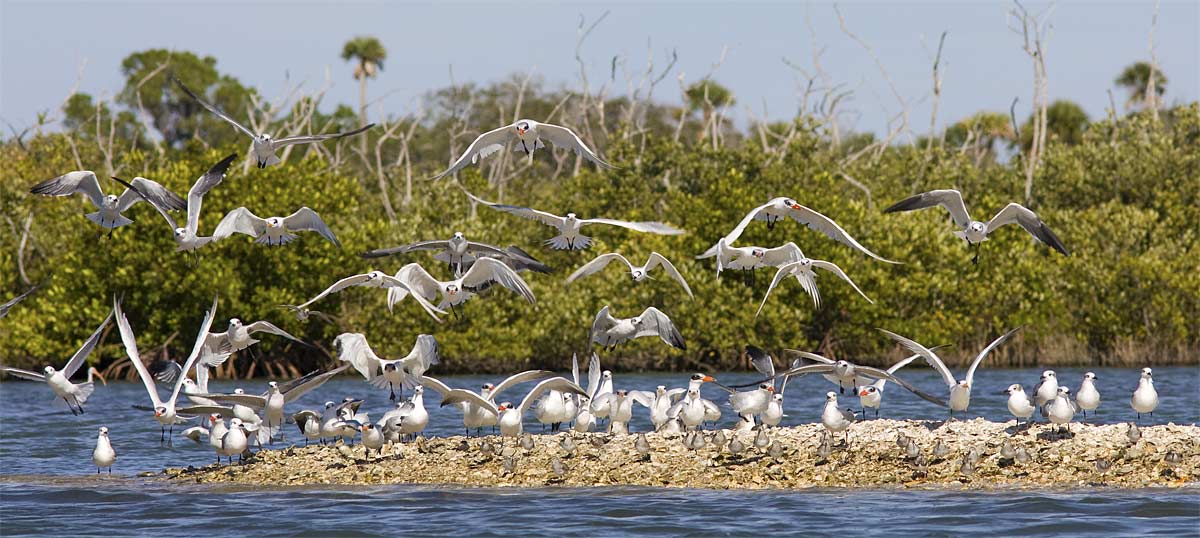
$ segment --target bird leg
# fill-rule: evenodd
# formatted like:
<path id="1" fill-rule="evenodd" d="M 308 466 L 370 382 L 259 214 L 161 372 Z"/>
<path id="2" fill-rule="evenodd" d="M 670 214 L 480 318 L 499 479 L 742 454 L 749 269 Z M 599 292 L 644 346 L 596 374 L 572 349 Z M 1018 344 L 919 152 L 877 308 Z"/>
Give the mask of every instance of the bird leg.
<path id="1" fill-rule="evenodd" d="M 393 384 L 389 381 L 389 388 L 391 392 L 390 395 L 389 400 L 393 402 L 396 400 L 396 396 Z"/>
<path id="2" fill-rule="evenodd" d="M 971 249 L 974 254 L 972 261 L 973 265 L 978 265 L 979 255 L 979 249 L 977 244 L 971 244 Z"/>
<path id="3" fill-rule="evenodd" d="M 68 406 L 69 410 L 71 411 L 73 415 L 77 415 L 78 414 L 75 409 L 71 404 L 69 400 L 67 400 L 64 396 L 64 401 Z"/>
<path id="4" fill-rule="evenodd" d="M 165 439 L 166 431 L 165 427 L 160 426 L 160 446 L 161 446 L 165 443 Z"/>

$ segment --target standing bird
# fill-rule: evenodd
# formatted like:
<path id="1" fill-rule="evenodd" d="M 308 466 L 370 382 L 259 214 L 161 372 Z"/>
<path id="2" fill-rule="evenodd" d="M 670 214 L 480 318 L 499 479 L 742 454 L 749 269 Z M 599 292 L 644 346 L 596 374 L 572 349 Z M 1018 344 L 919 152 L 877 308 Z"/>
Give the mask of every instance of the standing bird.
<path id="1" fill-rule="evenodd" d="M 382 449 L 385 443 L 384 435 L 378 427 L 373 424 L 367 423 L 360 426 L 361 431 L 362 443 L 364 450 L 364 458 L 367 458 L 372 450 L 377 451 L 377 455 L 382 457 Z"/>
<path id="2" fill-rule="evenodd" d="M 1043 411 L 1044 417 L 1044 406 L 1057 397 L 1059 383 L 1058 385 L 1056 374 L 1053 370 L 1046 370 L 1041 374 L 1039 382 L 1035 386 L 1033 390 L 1033 399 L 1036 406 Z"/>
<path id="3" fill-rule="evenodd" d="M 421 376 L 432 366 L 440 363 L 439 349 L 435 337 L 425 334 L 419 335 L 410 353 L 401 358 L 390 360 L 382 359 L 373 352 L 364 335 L 357 333 L 343 333 L 336 338 L 334 344 L 339 350 L 338 359 L 349 363 L 374 387 L 380 389 L 387 388 L 391 391 L 389 399 L 394 402 L 396 398 L 395 390 L 399 386 L 402 397 L 404 388 L 413 389 L 421 384 Z"/>
<path id="4" fill-rule="evenodd" d="M 864 419 L 866 415 L 865 409 L 869 407 L 874 408 L 876 418 L 878 418 L 883 394 L 887 382 L 887 378 L 881 378 L 870 384 L 857 387 L 856 392 L 858 393 Z M 906 366 L 916 359 L 922 356 L 918 354 L 914 354 L 898 362 L 887 369 L 886 373 L 894 375 L 896 371 Z M 937 347 L 931 349 L 937 349 Z"/>
<path id="5" fill-rule="evenodd" d="M 321 415 L 315 411 L 309 410 L 303 410 L 291 416 L 301 433 L 305 438 L 305 447 L 310 441 L 317 440 L 321 440 Z"/>
<path id="6" fill-rule="evenodd" d="M 590 341 L 605 347 L 610 348 L 639 337 L 658 336 L 664 343 L 682 350 L 687 350 L 682 336 L 667 315 L 653 307 L 648 307 L 638 316 L 631 318 L 615 318 L 609 312 L 609 306 L 605 305 L 594 318 L 590 335 Z"/>
<path id="7" fill-rule="evenodd" d="M 495 404 L 498 396 L 503 392 L 516 385 L 553 376 L 555 372 L 544 370 L 529 370 L 508 377 L 497 384 L 484 383 L 477 394 L 480 398 Z M 459 408 L 463 411 L 463 424 L 468 436 L 472 428 L 478 430 L 488 426 L 493 427 L 497 425 L 497 416 L 472 401 L 464 401 L 459 404 Z M 454 390 L 468 390 L 466 389 L 452 389 L 441 381 L 429 376 L 421 376 L 420 381 L 421 385 L 432 389 L 439 393 L 443 399 Z"/>
<path id="8" fill-rule="evenodd" d="M 1096 375 L 1092 372 L 1087 372 L 1084 376 L 1079 390 L 1075 398 L 1076 403 L 1085 418 L 1086 418 L 1088 410 L 1094 412 L 1100 404 L 1100 395 L 1095 386 Z"/>
<path id="9" fill-rule="evenodd" d="M 1058 425 L 1066 424 L 1068 433 L 1070 429 L 1070 423 L 1078 409 L 1074 402 L 1071 401 L 1068 387 L 1060 386 L 1057 392 L 1056 398 L 1046 405 L 1046 413 L 1051 423 Z"/>
<path id="10" fill-rule="evenodd" d="M 502 149 L 509 143 L 516 143 L 515 151 L 521 151 L 531 156 L 535 150 L 544 148 L 543 140 L 549 141 L 557 147 L 571 150 L 595 164 L 602 169 L 613 169 L 612 165 L 602 159 L 592 150 L 569 128 L 527 119 L 520 119 L 514 123 L 479 135 L 456 161 L 446 170 L 432 178 L 436 180 L 457 172 L 465 167 Z"/>
<path id="11" fill-rule="evenodd" d="M 229 464 L 232 465 L 232 455 L 238 455 L 240 464 L 242 461 L 243 455 L 249 448 L 247 429 L 242 420 L 237 418 L 231 418 L 229 428 L 220 439 L 220 447 L 218 450 L 218 457 L 224 456 L 229 458 Z"/>
<path id="12" fill-rule="evenodd" d="M 560 235 L 545 241 L 545 244 L 556 250 L 578 250 L 587 249 L 591 244 L 591 237 L 580 234 L 581 228 L 586 225 L 601 224 L 621 227 L 639 232 L 663 235 L 682 235 L 684 231 L 661 222 L 633 222 L 602 218 L 582 219 L 577 217 L 575 213 L 567 213 L 565 217 L 546 212 L 525 207 L 501 204 L 485 201 L 467 193 L 474 202 L 527 219 L 535 220 L 558 230 Z"/>
<path id="13" fill-rule="evenodd" d="M 280 148 L 291 145 L 311 143 L 355 135 L 359 134 L 373 127 L 374 122 L 365 126 L 351 131 L 341 133 L 310 135 L 301 135 L 275 139 L 270 134 L 264 133 L 259 134 L 252 131 L 235 120 L 230 116 L 213 105 L 199 97 L 184 85 L 179 79 L 175 78 L 176 84 L 190 97 L 210 112 L 252 138 L 252 152 L 260 169 L 270 165 L 275 165 L 281 162 L 275 153 Z"/>
<path id="14" fill-rule="evenodd" d="M 366 273 L 354 275 L 339 280 L 311 299 L 299 305 L 285 305 L 285 307 L 301 312 L 307 312 L 308 306 L 333 293 L 339 292 L 350 287 L 363 287 L 389 290 L 389 297 L 388 304 L 389 310 L 396 301 L 390 300 L 392 296 L 390 292 L 391 288 L 399 288 L 411 293 L 410 284 L 379 271 L 371 271 Z M 413 294 L 414 298 L 427 313 L 436 321 L 440 322 L 439 314 L 445 314 L 445 312 L 433 306 L 422 295 Z"/>
<path id="15" fill-rule="evenodd" d="M 406 298 L 408 294 L 419 295 L 427 301 L 432 301 L 440 295 L 441 300 L 437 308 L 445 310 L 448 306 L 454 313 L 456 306 L 462 304 L 493 283 L 497 283 L 523 297 L 528 303 L 533 304 L 536 298 L 526 282 L 510 267 L 499 260 L 492 258 L 483 258 L 478 260 L 460 277 L 445 282 L 434 278 L 418 263 L 407 264 L 397 272 L 396 278 L 405 283 L 407 287 L 393 287 L 388 290 L 388 307 Z"/>
<path id="16" fill-rule="evenodd" d="M 100 226 L 109 230 L 110 235 L 115 228 L 127 225 L 133 222 L 122 214 L 140 201 L 145 201 L 160 211 L 175 211 L 185 209 L 186 205 L 183 199 L 155 181 L 136 176 L 130 183 L 113 176 L 114 180 L 126 186 L 126 190 L 119 196 L 104 194 L 93 171 L 75 171 L 37 184 L 31 188 L 31 193 L 40 195 L 64 197 L 79 193 L 99 210 L 84 216 Z"/>
<path id="17" fill-rule="evenodd" d="M 942 360 L 930 349 L 912 340 L 886 330 L 880 330 L 913 352 L 922 356 L 928 364 L 941 374 L 950 391 L 949 407 L 951 418 L 955 411 L 966 411 L 969 406 L 974 375 L 976 370 L 986 356 L 993 350 L 1010 338 L 1021 327 L 1018 327 L 995 339 L 977 355 L 971 364 L 964 379 L 956 381 L 953 375 Z"/>
<path id="18" fill-rule="evenodd" d="M 100 426 L 95 448 L 92 455 L 92 460 L 97 469 L 97 474 L 100 474 L 101 468 L 107 468 L 111 476 L 111 468 L 116 458 L 116 454 L 111 444 L 109 436 L 109 431 L 107 427 Z"/>
<path id="19" fill-rule="evenodd" d="M 566 283 L 570 284 L 576 280 L 596 273 L 605 268 L 609 262 L 615 259 L 619 259 L 629 268 L 631 276 L 634 282 L 640 282 L 648 278 L 651 270 L 660 267 L 673 279 L 679 283 L 690 297 L 694 298 L 691 290 L 685 279 L 668 259 L 656 252 L 651 252 L 645 264 L 640 266 L 635 266 L 626 258 L 622 255 L 614 252 L 601 255 L 579 268 L 566 279 Z"/>
<path id="20" fill-rule="evenodd" d="M 1142 368 L 1140 376 L 1139 383 L 1131 398 L 1131 405 L 1137 414 L 1138 421 L 1140 419 L 1140 415 L 1146 413 L 1152 415 L 1159 403 L 1159 398 L 1153 383 L 1151 368 Z"/>
<path id="21" fill-rule="evenodd" d="M 315 211 L 305 206 L 286 217 L 273 216 L 264 219 L 255 215 L 245 207 L 239 207 L 226 214 L 214 231 L 213 240 L 225 239 L 234 233 L 241 233 L 256 238 L 255 243 L 271 246 L 280 246 L 294 241 L 298 237 L 291 232 L 312 231 L 316 232 L 339 248 L 341 244 L 334 233 Z"/>
<path id="22" fill-rule="evenodd" d="M 203 198 L 210 190 L 222 182 L 232 162 L 236 158 L 236 154 L 231 154 L 213 166 L 194 183 L 188 193 L 187 202 L 187 219 L 184 227 L 180 227 L 169 213 L 156 205 L 155 207 L 164 218 L 173 231 L 173 236 L 177 246 L 177 251 L 193 251 L 211 242 L 214 238 L 200 236 L 199 221 Z"/>
<path id="23" fill-rule="evenodd" d="M 413 390 L 413 394 L 410 400 L 397 408 L 393 414 L 380 424 L 385 436 L 398 441 L 402 440 L 404 436 L 414 437 L 421 433 L 428 425 L 429 415 L 423 403 L 423 386 L 417 385 Z"/>
<path id="24" fill-rule="evenodd" d="M 45 382 L 54 393 L 57 398 L 61 398 L 67 405 L 73 415 L 83 414 L 84 410 L 83 405 L 95 389 L 91 379 L 94 369 L 90 368 L 88 374 L 89 378 L 87 382 L 76 384 L 70 383 L 70 377 L 76 373 L 84 364 L 87 358 L 102 339 L 104 332 L 113 316 L 111 312 L 102 323 L 68 361 L 62 370 L 57 370 L 53 367 L 48 365 L 44 367 L 42 374 L 16 368 L 0 365 L 0 371 L 27 380 Z"/>
<path id="25" fill-rule="evenodd" d="M 247 412 L 263 411 L 263 430 L 269 443 L 282 428 L 285 418 L 285 405 L 297 400 L 304 395 L 325 384 L 328 380 L 346 370 L 350 365 L 344 365 L 325 372 L 315 371 L 281 385 L 274 381 L 268 382 L 268 391 L 259 395 L 241 393 L 227 394 L 205 394 L 200 396 L 219 403 L 234 404 L 235 409 L 239 406 L 245 407 Z M 302 426 L 300 432 L 305 433 Z M 244 417 L 242 422 L 247 422 Z"/>
<path id="26" fill-rule="evenodd" d="M 1016 419 L 1016 425 L 1019 429 L 1020 423 L 1020 419 L 1027 419 L 1027 425 L 1030 418 L 1031 418 L 1037 407 L 1034 400 L 1025 392 L 1020 384 L 1012 384 L 1007 388 L 1005 392 L 1009 397 L 1007 401 L 1007 407 L 1010 412 Z"/>
<path id="27" fill-rule="evenodd" d="M 543 273 L 549 273 L 551 269 L 515 246 L 511 246 L 506 249 L 491 245 L 467 240 L 462 232 L 456 232 L 449 240 L 428 240 L 399 246 L 368 251 L 360 255 L 366 259 L 378 258 L 400 254 L 405 254 L 417 251 L 435 251 L 434 259 L 450 265 L 456 276 L 461 276 L 478 258 L 489 257 L 497 258 L 516 270 L 520 267 Z"/>
<path id="28" fill-rule="evenodd" d="M 621 389 L 611 393 L 601 395 L 591 402 L 593 408 L 608 407 L 609 433 L 629 434 L 628 423 L 632 420 L 633 412 L 633 404 L 637 403 L 645 407 L 649 408 L 653 405 L 655 397 L 653 393 L 638 390 L 630 391 Z"/>
<path id="29" fill-rule="evenodd" d="M 823 425 L 831 435 L 841 432 L 846 432 L 845 441 L 848 447 L 848 429 L 855 420 L 855 416 L 853 412 L 839 408 L 838 403 L 837 394 L 831 391 L 826 394 L 826 402 L 823 409 L 821 419 Z"/>
<path id="30" fill-rule="evenodd" d="M 878 260 L 894 264 L 898 263 L 883 258 L 867 249 L 860 244 L 832 219 L 818 212 L 799 204 L 791 198 L 777 197 L 751 210 L 724 239 L 727 245 L 733 245 L 751 222 L 757 220 L 766 222 L 770 230 L 776 222 L 789 218 L 825 235 L 830 238 Z M 716 253 L 718 245 L 714 244 L 702 256 L 709 257 Z"/>
<path id="31" fill-rule="evenodd" d="M 498 405 L 471 391 L 460 389 L 451 390 L 443 398 L 441 406 L 457 404 L 463 402 L 473 403 L 485 411 L 497 417 L 501 435 L 507 437 L 519 437 L 523 431 L 523 416 L 541 396 L 551 390 L 567 393 L 586 395 L 586 391 L 573 382 L 561 377 L 553 377 L 539 382 L 525 397 L 518 407 L 509 402 L 504 402 Z"/>
<path id="32" fill-rule="evenodd" d="M 975 250 L 972 262 L 978 263 L 978 245 L 987 239 L 989 234 L 1005 224 L 1018 224 L 1040 242 L 1067 256 L 1071 255 L 1060 240 L 1052 231 L 1034 212 L 1015 202 L 1009 204 L 1000 211 L 988 222 L 975 221 L 970 217 L 960 192 L 952 189 L 930 191 L 912 196 L 884 209 L 885 213 L 917 210 L 941 205 L 948 210 L 955 224 L 963 229 L 954 234 L 967 242 L 969 247 Z"/>
<path id="33" fill-rule="evenodd" d="M 830 262 L 802 257 L 800 260 L 783 265 L 778 270 L 766 292 L 759 308 L 756 312 L 755 317 L 760 314 L 772 290 L 779 285 L 781 281 L 790 276 L 794 276 L 801 286 L 812 297 L 815 308 L 820 308 L 820 294 L 817 286 L 815 269 L 819 268 L 830 272 L 844 280 L 852 286 L 856 292 L 870 303 L 874 304 L 873 300 L 866 296 L 841 268 Z"/>
<path id="34" fill-rule="evenodd" d="M 753 390 L 742 392 L 714 383 L 718 386 L 730 393 L 729 404 L 739 416 L 741 421 L 747 423 L 743 426 L 747 429 L 754 427 L 755 417 L 767 411 L 775 393 L 774 385 L 763 383 Z"/>

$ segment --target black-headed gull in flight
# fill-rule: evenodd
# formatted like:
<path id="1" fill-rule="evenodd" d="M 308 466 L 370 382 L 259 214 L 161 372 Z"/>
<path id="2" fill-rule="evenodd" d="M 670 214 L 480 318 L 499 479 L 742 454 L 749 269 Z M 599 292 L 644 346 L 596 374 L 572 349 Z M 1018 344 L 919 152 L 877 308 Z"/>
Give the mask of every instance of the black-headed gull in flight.
<path id="1" fill-rule="evenodd" d="M 1040 242 L 1065 255 L 1070 255 L 1064 245 L 1048 226 L 1032 211 L 1018 203 L 1010 203 L 1001 210 L 990 220 L 986 222 L 972 220 L 959 191 L 952 189 L 941 189 L 918 194 L 900 201 L 885 209 L 884 213 L 910 211 L 937 206 L 941 206 L 948 210 L 955 224 L 961 228 L 955 235 L 964 240 L 974 249 L 999 227 L 1008 224 L 1018 224 Z M 975 264 L 978 260 L 978 250 L 972 259 Z"/>
<path id="2" fill-rule="evenodd" d="M 568 128 L 527 119 L 522 119 L 512 124 L 481 134 L 448 169 L 431 179 L 438 179 L 454 173 L 477 161 L 503 149 L 507 144 L 516 142 L 515 150 L 531 155 L 535 150 L 544 148 L 543 140 L 549 141 L 557 147 L 572 150 L 603 169 L 610 169 L 615 167 L 602 159 L 583 142 L 573 131 Z"/>
<path id="3" fill-rule="evenodd" d="M 651 252 L 645 264 L 636 266 L 621 254 L 613 252 L 600 255 L 578 269 L 565 280 L 569 284 L 580 278 L 594 274 L 604 269 L 612 260 L 621 260 L 629 269 L 630 275 L 634 282 L 640 282 L 648 278 L 650 271 L 661 266 L 669 276 L 680 284 L 690 297 L 694 297 L 689 285 L 673 264 L 665 257 L 656 252 Z"/>
<path id="4" fill-rule="evenodd" d="M 275 155 L 276 150 L 288 145 L 305 144 L 317 142 L 359 134 L 373 127 L 373 123 L 348 132 L 327 134 L 309 135 L 301 135 L 275 139 L 270 134 L 264 133 L 255 133 L 210 103 L 197 96 L 180 81 L 175 79 L 176 83 L 186 94 L 199 103 L 206 109 L 250 137 L 253 142 L 252 152 L 260 169 L 270 165 L 280 164 L 280 159 Z"/>
<path id="5" fill-rule="evenodd" d="M 101 340 L 106 329 L 114 315 L 110 312 L 108 316 L 68 361 L 66 365 L 60 370 L 48 365 L 44 367 L 43 374 L 0 365 L 0 371 L 27 380 L 45 382 L 58 398 L 62 398 L 73 414 L 80 414 L 84 412 L 83 405 L 94 391 L 94 386 L 90 378 L 94 369 L 89 368 L 89 380 L 83 383 L 75 384 L 70 381 L 70 377 L 76 373 L 86 362 L 87 358 Z"/>
<path id="6" fill-rule="evenodd" d="M 243 206 L 227 213 L 217 226 L 213 236 L 213 240 L 225 239 L 234 233 L 241 233 L 256 238 L 255 242 L 271 246 L 280 246 L 291 242 L 298 237 L 292 232 L 311 231 L 316 232 L 339 248 L 341 244 L 334 233 L 314 210 L 304 206 L 287 217 L 274 216 L 262 219 Z"/>
<path id="7" fill-rule="evenodd" d="M 601 224 L 622 227 L 639 232 L 666 235 L 680 235 L 686 233 L 665 223 L 648 221 L 634 222 L 601 218 L 581 219 L 574 213 L 568 213 L 562 217 L 551 213 L 530 208 L 489 202 L 467 193 L 472 200 L 497 210 L 540 222 L 557 229 L 560 234 L 544 242 L 555 250 L 580 250 L 588 248 L 592 239 L 579 233 L 584 225 Z"/>

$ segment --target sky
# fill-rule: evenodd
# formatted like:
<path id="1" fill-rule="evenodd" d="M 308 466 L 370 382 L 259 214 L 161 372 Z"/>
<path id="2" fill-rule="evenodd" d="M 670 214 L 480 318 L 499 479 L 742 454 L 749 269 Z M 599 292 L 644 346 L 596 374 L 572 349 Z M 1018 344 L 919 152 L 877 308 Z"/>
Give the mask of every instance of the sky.
<path id="1" fill-rule="evenodd" d="M 550 87 L 579 87 L 580 76 L 574 52 L 581 18 L 589 23 L 606 16 L 582 46 L 582 57 L 594 88 L 608 82 L 613 96 L 627 92 L 624 73 L 609 81 L 612 58 L 619 55 L 627 71 L 639 77 L 650 54 L 661 71 L 674 50 L 679 60 L 653 94 L 658 101 L 680 102 L 679 75 L 690 83 L 710 75 L 733 90 L 738 102 L 732 114 L 743 124 L 749 117 L 790 118 L 798 111 L 804 78 L 783 59 L 811 71 L 815 50 L 831 82 L 853 92 L 841 124 L 855 131 L 886 132 L 888 120 L 903 109 L 871 53 L 841 29 L 834 3 L 824 2 L 438 2 L 264 2 L 0 0 L 0 119 L 20 129 L 35 122 L 38 113 L 57 108 L 73 86 L 97 96 L 111 96 L 124 86 L 119 62 L 132 51 L 153 48 L 186 50 L 218 58 L 217 68 L 270 97 L 280 95 L 289 79 L 311 91 L 333 81 L 321 109 L 359 102 L 351 65 L 338 57 L 344 42 L 357 35 L 376 35 L 389 50 L 384 69 L 368 88 L 371 98 L 383 97 L 370 116 L 410 114 L 425 92 L 459 82 L 489 83 L 532 72 Z M 941 32 L 948 32 L 942 57 L 942 91 L 937 122 L 941 127 L 982 110 L 1006 111 L 1015 96 L 1019 117 L 1028 115 L 1032 101 L 1032 65 L 1006 15 L 1014 4 L 1000 1 L 926 2 L 846 2 L 836 4 L 849 30 L 872 48 L 908 109 L 917 134 L 928 132 L 932 100 L 932 60 Z M 1112 83 L 1124 65 L 1148 59 L 1154 2 L 1025 2 L 1033 13 L 1051 8 L 1045 46 L 1050 98 L 1073 99 L 1094 118 L 1105 116 L 1111 89 L 1120 108 L 1127 94 Z M 1161 1 L 1155 38 L 1158 61 L 1169 79 L 1167 103 L 1200 99 L 1200 1 Z"/>

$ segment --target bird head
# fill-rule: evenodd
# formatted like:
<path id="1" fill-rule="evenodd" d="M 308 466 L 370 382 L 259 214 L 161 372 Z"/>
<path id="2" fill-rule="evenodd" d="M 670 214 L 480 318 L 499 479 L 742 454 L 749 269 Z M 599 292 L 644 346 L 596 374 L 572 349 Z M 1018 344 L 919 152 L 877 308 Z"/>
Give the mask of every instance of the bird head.
<path id="1" fill-rule="evenodd" d="M 529 122 L 525 121 L 521 121 L 516 124 L 516 130 L 518 135 L 522 136 L 529 131 L 530 127 Z"/>
<path id="2" fill-rule="evenodd" d="M 786 197 L 783 201 L 783 205 L 792 209 L 799 210 L 803 207 L 794 200 Z"/>
<path id="3" fill-rule="evenodd" d="M 167 410 L 164 406 L 159 406 L 155 408 L 155 415 L 156 417 L 160 417 L 166 414 Z"/>
<path id="4" fill-rule="evenodd" d="M 576 220 L 577 216 L 575 213 L 571 212 L 566 214 L 566 219 L 572 221 Z"/>
<path id="5" fill-rule="evenodd" d="M 484 383 L 481 387 L 482 390 L 490 392 L 490 391 L 494 390 L 495 386 L 493 384 L 489 383 Z"/>
<path id="6" fill-rule="evenodd" d="M 283 221 L 280 217 L 268 217 L 266 221 L 267 226 L 271 228 L 277 228 L 282 227 Z"/>
<path id="7" fill-rule="evenodd" d="M 331 401 L 326 401 L 324 404 L 324 408 L 328 410 L 334 407 L 335 403 Z"/>
<path id="8" fill-rule="evenodd" d="M 414 396 L 423 394 L 424 389 L 422 385 L 417 385 L 413 390 L 413 392 Z"/>
<path id="9" fill-rule="evenodd" d="M 970 230 L 977 232 L 981 232 L 985 231 L 985 224 L 981 222 L 975 221 L 977 222 L 972 222 L 969 226 Z"/>
<path id="10" fill-rule="evenodd" d="M 507 410 L 512 409 L 513 407 L 511 402 L 503 402 L 497 407 L 498 411 L 503 412 Z"/>
<path id="11" fill-rule="evenodd" d="M 751 251 L 751 256 L 762 259 L 765 255 L 765 250 L 761 248 L 753 248 Z"/>
<path id="12" fill-rule="evenodd" d="M 1004 392 L 1010 395 L 1017 393 L 1024 393 L 1022 386 L 1019 384 L 1011 384 Z"/>
<path id="13" fill-rule="evenodd" d="M 828 391 L 826 397 L 827 401 L 836 402 L 837 400 L 837 394 L 831 391 L 829 393 Z"/>
<path id="14" fill-rule="evenodd" d="M 214 425 L 217 423 L 219 416 L 215 414 L 210 414 L 208 418 L 210 423 L 210 424 Z"/>
<path id="15" fill-rule="evenodd" d="M 960 387 L 966 389 L 970 389 L 970 384 L 965 380 L 961 380 L 956 384 Z"/>
<path id="16" fill-rule="evenodd" d="M 446 294 L 449 295 L 456 295 L 459 291 L 459 289 L 457 285 L 450 284 L 452 285 L 446 285 Z"/>
<path id="17" fill-rule="evenodd" d="M 383 273 L 376 271 L 372 271 L 366 274 L 366 278 L 370 281 L 376 280 L 383 277 Z"/>
<path id="18" fill-rule="evenodd" d="M 186 234 L 186 228 L 179 227 L 174 230 L 174 236 L 177 240 L 183 238 Z"/>
<path id="19" fill-rule="evenodd" d="M 270 381 L 268 384 L 269 388 L 272 389 L 277 389 L 278 387 L 278 383 L 274 381 Z"/>
<path id="20" fill-rule="evenodd" d="M 241 388 L 235 388 L 234 390 L 234 394 L 243 394 L 245 393 L 243 389 Z"/>
<path id="21" fill-rule="evenodd" d="M 236 328 L 241 326 L 242 324 L 239 318 L 231 318 L 228 323 L 229 328 Z"/>
<path id="22" fill-rule="evenodd" d="M 606 381 L 611 381 L 612 379 L 612 372 L 609 370 L 604 370 L 602 373 L 602 379 Z"/>
<path id="23" fill-rule="evenodd" d="M 656 388 L 656 394 L 661 396 L 662 395 L 666 393 L 666 387 L 662 385 L 658 385 Z"/>
<path id="24" fill-rule="evenodd" d="M 117 203 L 118 201 L 118 197 L 112 194 L 108 194 L 105 198 L 106 203 L 109 205 L 113 205 Z"/>
<path id="25" fill-rule="evenodd" d="M 367 432 L 370 430 L 374 429 L 375 425 L 368 423 L 366 424 L 362 424 L 360 429 L 363 433 Z"/>
<path id="26" fill-rule="evenodd" d="M 464 238 L 464 234 L 461 232 L 455 232 L 453 235 L 454 238 L 458 239 L 462 239 Z"/>
<path id="27" fill-rule="evenodd" d="M 691 398 L 696 398 L 700 395 L 698 391 L 693 389 L 689 389 L 687 395 Z"/>
<path id="28" fill-rule="evenodd" d="M 50 366 L 45 366 L 44 371 L 47 376 L 53 375 L 56 371 L 54 367 Z"/>
<path id="29" fill-rule="evenodd" d="M 1051 379 L 1056 377 L 1055 371 L 1051 370 L 1047 370 L 1042 373 L 1041 378 L 1043 380 Z"/>
<path id="30" fill-rule="evenodd" d="M 1096 375 L 1092 372 L 1089 372 L 1085 373 L 1084 378 L 1086 380 L 1094 380 L 1096 379 Z"/>
<path id="31" fill-rule="evenodd" d="M 783 395 L 778 393 L 774 393 L 776 394 L 773 394 L 773 399 L 777 402 L 782 402 L 783 400 Z"/>
<path id="32" fill-rule="evenodd" d="M 632 271 L 632 276 L 634 280 L 640 280 L 644 275 L 643 271 L 639 269 L 636 269 Z"/>
<path id="33" fill-rule="evenodd" d="M 762 390 L 773 393 L 775 389 L 772 385 L 769 385 L 764 383 L 759 385 L 759 389 Z"/>
<path id="34" fill-rule="evenodd" d="M 269 142 L 272 140 L 272 136 L 270 134 L 264 133 L 259 136 L 260 140 L 264 142 Z"/>
<path id="35" fill-rule="evenodd" d="M 1152 376 L 1152 372 L 1151 368 L 1147 367 L 1142 369 L 1141 373 L 1141 377 L 1144 378 L 1151 378 Z"/>
<path id="36" fill-rule="evenodd" d="M 109 429 L 105 426 L 101 426 L 99 429 L 99 435 L 103 436 L 107 436 L 109 432 Z"/>
<path id="37" fill-rule="evenodd" d="M 617 396 L 621 397 L 622 398 L 626 397 L 628 393 L 627 390 L 621 389 L 620 389 L 616 391 Z"/>
<path id="38" fill-rule="evenodd" d="M 862 387 L 859 392 L 859 397 L 866 397 L 877 392 L 878 388 L 872 385 L 867 385 L 869 386 Z"/>

